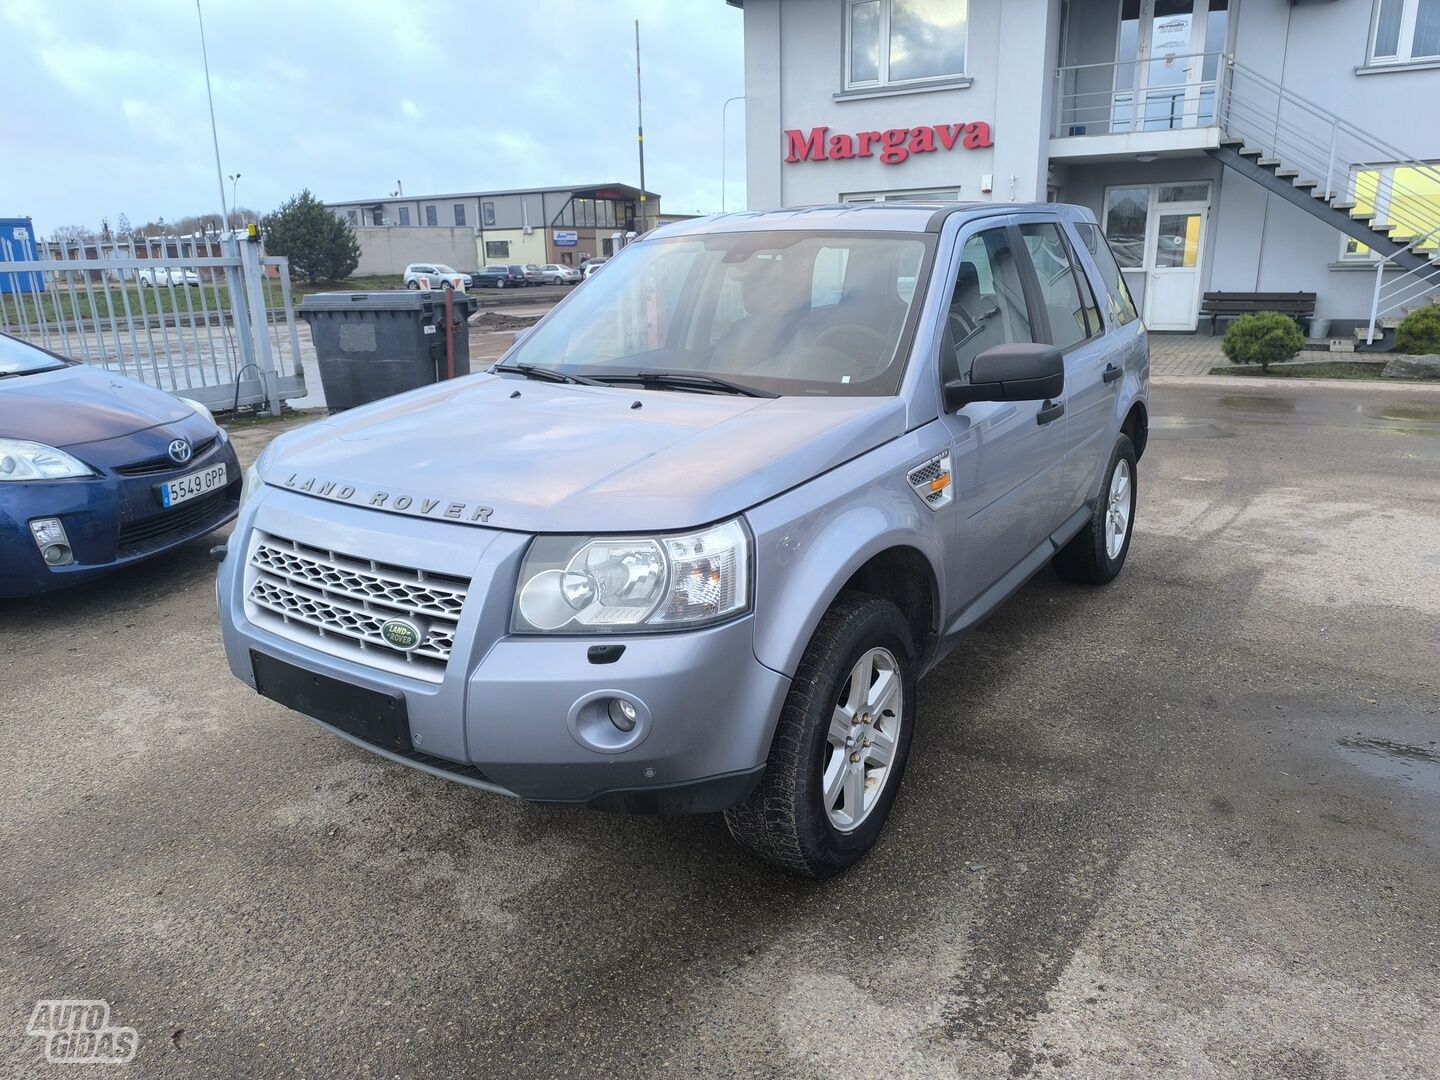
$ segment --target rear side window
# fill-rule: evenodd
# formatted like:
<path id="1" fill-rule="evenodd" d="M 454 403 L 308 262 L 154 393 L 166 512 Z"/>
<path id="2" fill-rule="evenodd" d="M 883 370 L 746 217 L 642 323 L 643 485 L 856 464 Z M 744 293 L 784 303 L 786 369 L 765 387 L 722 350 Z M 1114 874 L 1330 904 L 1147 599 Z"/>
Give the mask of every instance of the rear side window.
<path id="1" fill-rule="evenodd" d="M 1092 223 L 1078 222 L 1075 226 L 1080 237 L 1095 262 L 1107 290 L 1106 305 L 1117 325 L 1124 325 L 1138 318 L 1138 314 L 1115 257 L 1098 226 Z"/>
<path id="2" fill-rule="evenodd" d="M 1088 280 L 1080 270 L 1058 224 L 1053 222 L 1032 222 L 1020 225 L 1020 229 L 1039 281 L 1043 301 L 1048 311 L 1054 345 L 1064 351 L 1102 332 L 1103 327 Z"/>
<path id="3" fill-rule="evenodd" d="M 996 345 L 1034 340 L 1020 276 L 1007 230 L 1002 226 L 974 234 L 964 246 L 947 314 L 947 330 L 956 365 L 951 371 L 967 382 L 975 356 Z"/>

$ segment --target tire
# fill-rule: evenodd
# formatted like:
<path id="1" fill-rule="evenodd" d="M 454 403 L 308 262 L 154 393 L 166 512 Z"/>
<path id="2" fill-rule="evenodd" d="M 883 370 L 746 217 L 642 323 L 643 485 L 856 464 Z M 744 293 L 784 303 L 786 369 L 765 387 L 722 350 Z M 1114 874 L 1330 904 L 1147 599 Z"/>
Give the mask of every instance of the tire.
<path id="1" fill-rule="evenodd" d="M 498 289 L 502 289 L 506 287 L 505 279 L 501 278 L 496 280 L 495 287 Z"/>
<path id="2" fill-rule="evenodd" d="M 447 291 L 453 291 L 454 287 L 453 283 L 449 281 L 443 282 L 443 289 Z"/>
<path id="3" fill-rule="evenodd" d="M 780 715 L 763 776 L 749 798 L 724 813 L 733 839 L 753 854 L 794 873 L 813 878 L 831 877 L 859 860 L 878 838 L 901 782 L 913 731 L 917 661 L 910 628 L 899 610 L 887 600 L 863 593 L 844 593 L 822 618 L 801 660 Z M 862 660 L 870 660 L 877 675 L 869 696 L 858 696 L 852 675 Z M 872 738 L 878 731 L 890 735 L 888 765 L 876 766 L 883 740 Z M 852 719 L 845 746 L 834 741 L 845 730 L 843 712 Z M 859 775 L 862 781 L 875 777 L 875 786 L 852 786 L 844 782 Z M 833 803 L 826 798 L 826 776 L 839 799 Z M 858 820 L 839 821 L 859 807 Z M 858 770 L 851 765 L 863 753 Z"/>
<path id="4" fill-rule="evenodd" d="M 1123 568 L 1133 535 L 1137 492 L 1136 454 L 1130 439 L 1122 433 L 1116 441 L 1090 521 L 1053 557 L 1052 564 L 1061 577 L 1070 582 L 1094 585 L 1104 584 L 1114 579 Z M 1123 519 L 1123 532 L 1116 547 L 1116 530 Z"/>
<path id="5" fill-rule="evenodd" d="M 419 285 L 418 281 L 413 280 L 409 282 L 408 281 L 406 287 L 409 289 L 418 291 Z"/>

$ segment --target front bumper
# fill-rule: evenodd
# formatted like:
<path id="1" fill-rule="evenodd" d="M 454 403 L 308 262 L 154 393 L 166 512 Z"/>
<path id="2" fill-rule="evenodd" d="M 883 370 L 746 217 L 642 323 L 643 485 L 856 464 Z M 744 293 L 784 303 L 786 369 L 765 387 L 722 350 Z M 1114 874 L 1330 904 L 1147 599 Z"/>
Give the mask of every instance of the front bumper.
<path id="1" fill-rule="evenodd" d="M 236 517 L 242 473 L 235 452 L 222 430 L 204 454 L 173 470 L 128 476 L 116 470 L 153 455 L 156 443 L 162 449 L 176 431 L 168 428 L 148 431 L 73 451 L 100 473 L 97 477 L 0 485 L 0 597 L 27 596 L 72 586 L 155 556 L 210 533 Z M 162 483 L 221 462 L 227 465 L 227 486 L 216 492 L 165 510 L 156 491 Z M 75 562 L 62 566 L 46 565 L 31 536 L 29 521 L 58 516 L 72 545 Z"/>
<path id="2" fill-rule="evenodd" d="M 267 487 L 245 507 L 216 582 L 223 636 L 231 671 L 245 683 L 256 685 L 251 651 L 354 686 L 404 697 L 412 746 L 399 751 L 325 727 L 385 757 L 478 787 L 542 803 L 586 804 L 627 811 L 664 813 L 717 811 L 745 798 L 762 770 L 789 680 L 755 659 L 752 616 L 690 632 L 583 638 L 513 636 L 508 633 L 512 597 L 529 536 L 436 521 L 402 518 Z M 287 537 L 312 547 L 469 579 L 469 591 L 455 631 L 451 657 L 436 681 L 386 670 L 337 651 L 322 637 L 266 621 L 245 599 L 255 573 L 247 566 L 261 534 Z M 640 720 L 629 734 L 608 725 L 603 705 L 618 696 L 636 705 Z M 617 660 L 599 663 L 588 651 L 593 645 L 624 646 Z"/>

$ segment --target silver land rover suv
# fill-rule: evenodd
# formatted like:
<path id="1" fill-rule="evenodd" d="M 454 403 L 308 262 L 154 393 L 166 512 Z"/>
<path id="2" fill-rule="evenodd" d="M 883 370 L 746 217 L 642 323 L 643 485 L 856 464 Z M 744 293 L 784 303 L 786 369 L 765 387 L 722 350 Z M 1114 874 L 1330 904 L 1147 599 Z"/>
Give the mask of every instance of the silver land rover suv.
<path id="1" fill-rule="evenodd" d="M 1148 341 L 1117 266 L 1089 210 L 1064 205 L 885 204 L 732 214 L 659 229 L 624 249 L 595 281 L 565 298 L 487 372 L 390 398 L 282 435 L 248 472 L 239 519 L 218 573 L 219 612 L 231 671 L 258 691 L 386 758 L 501 795 L 640 812 L 723 812 L 734 837 L 753 852 L 800 874 L 828 876 L 856 861 L 877 838 L 899 789 L 916 720 L 917 683 L 968 631 L 1049 562 L 1068 581 L 1102 585 L 1122 570 L 1133 531 L 1138 463 L 1147 440 Z"/>

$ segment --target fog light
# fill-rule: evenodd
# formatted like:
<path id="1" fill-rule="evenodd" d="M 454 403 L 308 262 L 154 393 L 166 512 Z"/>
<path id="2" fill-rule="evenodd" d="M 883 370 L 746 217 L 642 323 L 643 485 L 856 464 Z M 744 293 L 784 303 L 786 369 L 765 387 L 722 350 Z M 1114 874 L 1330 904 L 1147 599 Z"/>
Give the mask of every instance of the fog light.
<path id="1" fill-rule="evenodd" d="M 637 710 L 632 703 L 624 699 L 615 698 L 611 700 L 609 707 L 609 716 L 611 721 L 620 731 L 627 732 L 633 730 L 638 718 Z"/>
<path id="2" fill-rule="evenodd" d="M 59 518 L 34 519 L 28 524 L 42 556 L 47 564 L 53 566 L 67 565 L 74 561 L 73 553 L 62 523 Z"/>

